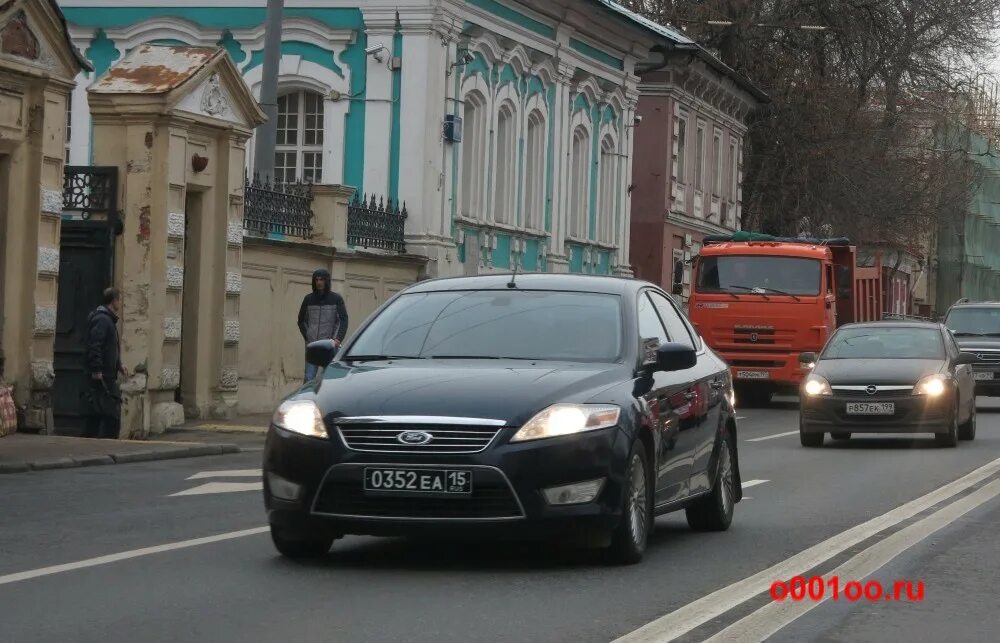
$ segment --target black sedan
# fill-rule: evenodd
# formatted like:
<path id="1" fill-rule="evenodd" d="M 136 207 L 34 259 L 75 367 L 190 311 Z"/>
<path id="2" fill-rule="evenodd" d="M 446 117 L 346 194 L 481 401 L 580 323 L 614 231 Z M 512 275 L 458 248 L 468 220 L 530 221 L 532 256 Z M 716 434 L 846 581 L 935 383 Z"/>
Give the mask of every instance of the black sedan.
<path id="1" fill-rule="evenodd" d="M 264 494 L 274 546 L 287 557 L 309 557 L 325 555 L 334 539 L 349 534 L 384 536 L 464 532 L 483 537 L 548 538 L 606 548 L 616 562 L 633 563 L 642 558 L 655 515 L 685 509 L 690 526 L 699 530 L 726 530 L 741 495 L 732 386 L 726 363 L 706 347 L 667 294 L 650 284 L 633 280 L 567 275 L 482 276 L 426 281 L 402 291 L 377 311 L 338 353 L 329 341 L 310 344 L 307 359 L 321 369 L 316 379 L 279 405 L 269 430 L 264 457 Z"/>
<path id="2" fill-rule="evenodd" d="M 820 355 L 805 352 L 800 359 L 805 365 L 813 365 L 811 372 L 803 381 L 800 392 L 800 440 L 804 447 L 822 446 L 826 431 L 836 440 L 849 439 L 852 433 L 933 433 L 938 445 L 954 447 L 958 440 L 973 440 L 976 432 L 976 409 L 975 384 L 971 365 L 977 356 L 961 352 L 952 334 L 941 324 L 904 322 L 876 322 L 844 326 L 834 333 Z"/>

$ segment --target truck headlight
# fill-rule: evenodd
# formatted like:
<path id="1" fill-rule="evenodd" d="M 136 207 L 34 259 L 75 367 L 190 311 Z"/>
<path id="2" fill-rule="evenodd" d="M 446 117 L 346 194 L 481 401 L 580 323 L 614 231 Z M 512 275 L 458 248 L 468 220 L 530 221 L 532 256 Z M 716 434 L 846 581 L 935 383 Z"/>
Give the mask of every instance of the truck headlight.
<path id="1" fill-rule="evenodd" d="M 922 378 L 916 385 L 913 390 L 913 395 L 924 395 L 930 397 L 936 397 L 942 395 L 946 389 L 946 378 L 942 375 L 936 374 Z"/>
<path id="2" fill-rule="evenodd" d="M 510 442 L 519 442 L 574 434 L 617 426 L 620 416 L 620 407 L 613 405 L 566 404 L 556 404 L 545 409 L 526 422 L 512 438 Z"/>
<path id="3" fill-rule="evenodd" d="M 828 381 L 819 375 L 811 374 L 804 381 L 803 389 L 808 396 L 828 396 L 832 395 L 832 390 Z"/>
<path id="4" fill-rule="evenodd" d="M 312 400 L 289 400 L 282 403 L 273 415 L 272 422 L 276 427 L 302 435 L 315 438 L 327 438 L 328 436 L 319 408 Z"/>

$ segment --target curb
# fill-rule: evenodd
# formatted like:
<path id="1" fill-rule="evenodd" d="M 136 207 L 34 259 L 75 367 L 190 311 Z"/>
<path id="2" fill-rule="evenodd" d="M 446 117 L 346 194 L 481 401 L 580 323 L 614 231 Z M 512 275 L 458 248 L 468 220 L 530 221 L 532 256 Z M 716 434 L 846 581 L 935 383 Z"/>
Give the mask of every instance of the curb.
<path id="1" fill-rule="evenodd" d="M 18 461 L 0 462 L 0 475 L 38 471 L 143 462 L 241 453 L 242 449 L 234 444 L 201 444 L 167 449 L 137 451 L 115 454 L 52 458 L 33 461 Z"/>

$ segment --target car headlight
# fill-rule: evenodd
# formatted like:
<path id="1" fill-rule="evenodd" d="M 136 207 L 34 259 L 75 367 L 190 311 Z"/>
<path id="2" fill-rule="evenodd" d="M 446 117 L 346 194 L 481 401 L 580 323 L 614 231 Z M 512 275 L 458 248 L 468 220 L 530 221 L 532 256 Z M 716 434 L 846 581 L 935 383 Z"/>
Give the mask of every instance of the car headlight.
<path id="1" fill-rule="evenodd" d="M 832 390 L 828 381 L 819 375 L 811 374 L 805 379 L 803 389 L 808 396 L 828 396 L 832 395 Z"/>
<path id="2" fill-rule="evenodd" d="M 545 409 L 537 414 L 521 427 L 510 441 L 519 442 L 574 434 L 616 426 L 619 421 L 621 409 L 614 405 L 556 404 Z"/>
<path id="3" fill-rule="evenodd" d="M 315 403 L 309 400 L 290 400 L 282 403 L 273 415 L 272 422 L 277 427 L 305 436 L 317 438 L 327 438 L 328 436 L 320 411 Z"/>
<path id="4" fill-rule="evenodd" d="M 913 390 L 913 395 L 925 395 L 931 397 L 936 397 L 942 395 L 946 389 L 946 378 L 942 375 L 936 374 L 922 378 L 916 385 Z"/>

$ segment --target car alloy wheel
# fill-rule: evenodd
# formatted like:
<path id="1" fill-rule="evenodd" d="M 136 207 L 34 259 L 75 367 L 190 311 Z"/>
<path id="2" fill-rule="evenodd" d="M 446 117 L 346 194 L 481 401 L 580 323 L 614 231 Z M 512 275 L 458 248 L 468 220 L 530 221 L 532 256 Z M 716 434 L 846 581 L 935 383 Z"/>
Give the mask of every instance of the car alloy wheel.
<path id="1" fill-rule="evenodd" d="M 715 482 L 711 491 L 697 500 L 685 510 L 689 526 L 696 531 L 724 531 L 728 529 L 733 519 L 736 497 L 736 477 L 731 439 L 727 433 L 720 444 Z"/>
<path id="2" fill-rule="evenodd" d="M 633 454 L 630 469 L 628 508 L 629 525 L 633 543 L 636 547 L 644 546 L 648 526 L 649 514 L 645 467 L 638 454 Z"/>
<path id="3" fill-rule="evenodd" d="M 639 562 L 643 557 L 653 519 L 650 509 L 650 496 L 647 481 L 646 450 L 641 441 L 636 441 L 629 462 L 624 481 L 624 491 L 622 499 L 622 514 L 620 522 L 613 532 L 610 546 L 607 551 L 610 561 L 617 564 L 633 564 Z"/>

